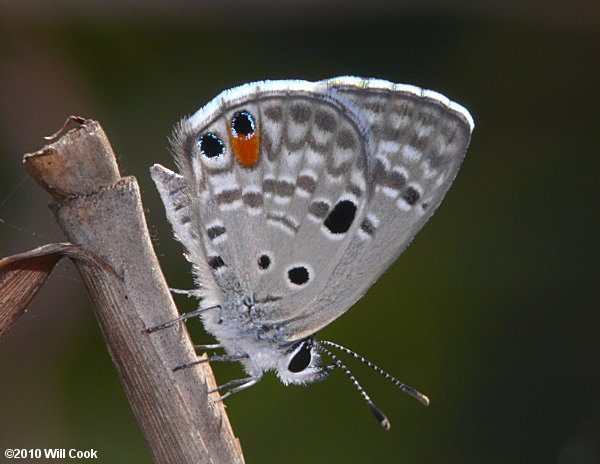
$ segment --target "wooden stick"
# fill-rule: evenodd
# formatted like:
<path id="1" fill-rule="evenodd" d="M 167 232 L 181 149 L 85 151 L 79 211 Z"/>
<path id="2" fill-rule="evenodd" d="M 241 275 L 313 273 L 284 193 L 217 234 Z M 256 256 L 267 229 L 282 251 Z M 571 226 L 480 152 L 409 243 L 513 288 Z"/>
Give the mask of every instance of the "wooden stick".
<path id="1" fill-rule="evenodd" d="M 53 136 L 54 142 L 37 152 L 24 157 L 25 168 L 55 198 L 50 206 L 59 224 L 71 242 L 92 253 L 112 268 L 112 272 L 89 261 L 74 260 L 90 295 L 98 322 L 129 401 L 155 462 L 160 463 L 244 463 L 241 447 L 231 428 L 222 403 L 215 403 L 208 398 L 208 391 L 217 387 L 208 363 L 174 373 L 171 368 L 197 359 L 185 327 L 181 324 L 153 334 L 142 333 L 145 328 L 176 318 L 178 314 L 154 253 L 145 221 L 137 181 L 132 177 L 121 178 L 111 146 L 100 125 L 94 121 L 72 116 L 63 129 Z"/>

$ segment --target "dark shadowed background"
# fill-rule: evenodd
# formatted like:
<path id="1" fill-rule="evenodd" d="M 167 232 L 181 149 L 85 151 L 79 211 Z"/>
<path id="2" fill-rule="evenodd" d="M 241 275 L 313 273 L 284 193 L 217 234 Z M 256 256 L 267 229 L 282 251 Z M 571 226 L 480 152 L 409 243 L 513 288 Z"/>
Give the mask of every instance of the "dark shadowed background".
<path id="1" fill-rule="evenodd" d="M 124 174 L 138 176 L 157 251 L 171 286 L 190 288 L 189 268 L 172 236 L 147 168 L 156 161 L 173 168 L 166 140 L 177 119 L 196 110 L 225 88 L 264 78 L 320 79 L 341 75 L 376 77 L 437 90 L 469 108 L 477 125 L 465 162 L 440 209 L 395 265 L 355 307 L 319 335 L 357 350 L 404 381 L 428 393 L 432 403 L 428 410 L 355 361 L 348 364 L 393 423 L 389 434 L 380 429 L 346 377 L 335 371 L 326 382 L 307 387 L 283 387 L 273 375 L 227 402 L 229 415 L 249 463 L 362 463 L 367 462 L 600 464 L 600 282 L 598 277 L 599 137 L 600 9 L 596 1 L 457 2 L 309 1 L 46 2 L 3 0 L 0 12 L 0 257 L 63 239 L 46 205 L 50 198 L 24 173 L 20 156 L 43 146 L 43 137 L 56 131 L 70 113 L 100 120 L 110 137 Z M 103 463 L 151 462 L 104 345 L 84 291 L 72 264 L 63 262 L 11 333 L 0 342 L 0 448 L 94 448 Z M 238 365 L 214 367 L 221 384 L 241 374 Z M 197 343 L 209 342 L 196 321 L 189 323 Z M 177 300 L 183 311 L 194 307 L 193 301 Z"/>

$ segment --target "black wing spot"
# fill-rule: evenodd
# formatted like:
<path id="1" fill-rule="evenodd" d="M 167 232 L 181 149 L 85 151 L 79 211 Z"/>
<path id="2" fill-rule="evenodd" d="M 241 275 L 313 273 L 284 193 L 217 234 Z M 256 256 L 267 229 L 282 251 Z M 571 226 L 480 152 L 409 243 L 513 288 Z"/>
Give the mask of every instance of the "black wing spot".
<path id="1" fill-rule="evenodd" d="M 269 267 L 271 263 L 271 259 L 268 255 L 264 254 L 262 254 L 258 259 L 258 265 L 260 269 L 265 270 Z"/>
<path id="2" fill-rule="evenodd" d="M 242 111 L 237 113 L 233 116 L 231 126 L 234 137 L 238 137 L 243 136 L 249 138 L 254 134 L 255 130 L 255 123 L 254 119 L 252 115 L 246 111 Z"/>
<path id="3" fill-rule="evenodd" d="M 346 233 L 351 226 L 355 217 L 357 209 L 357 205 L 353 202 L 349 200 L 342 200 L 336 204 L 325 220 L 324 223 L 325 227 L 333 234 L 339 234 Z"/>
<path id="4" fill-rule="evenodd" d="M 300 286 L 305 284 L 310 280 L 310 275 L 308 269 L 304 266 L 297 266 L 288 270 L 288 278 L 291 283 Z"/>
<path id="5" fill-rule="evenodd" d="M 200 150 L 202 155 L 208 158 L 212 158 L 220 156 L 224 153 L 224 147 L 223 143 L 220 138 L 216 135 L 212 133 L 207 133 L 200 138 L 198 142 L 198 146 Z"/>
<path id="6" fill-rule="evenodd" d="M 402 198 L 411 206 L 415 205 L 418 200 L 419 200 L 420 196 L 419 192 L 414 188 L 409 186 L 404 190 L 402 194 Z"/>

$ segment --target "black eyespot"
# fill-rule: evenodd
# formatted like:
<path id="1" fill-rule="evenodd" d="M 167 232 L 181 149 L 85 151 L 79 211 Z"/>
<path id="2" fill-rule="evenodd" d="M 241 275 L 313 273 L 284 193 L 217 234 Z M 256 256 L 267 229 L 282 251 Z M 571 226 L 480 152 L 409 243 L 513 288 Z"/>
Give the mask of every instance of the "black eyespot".
<path id="1" fill-rule="evenodd" d="M 292 268 L 288 270 L 288 277 L 290 282 L 296 285 L 303 285 L 308 282 L 310 277 L 309 272 L 307 268 L 303 266 L 298 266 Z"/>
<path id="2" fill-rule="evenodd" d="M 203 156 L 209 158 L 213 158 L 222 155 L 224 152 L 224 147 L 223 143 L 220 138 L 216 134 L 208 133 L 203 135 L 198 142 L 198 146 Z"/>
<path id="3" fill-rule="evenodd" d="M 260 269 L 265 270 L 270 266 L 271 262 L 271 260 L 269 256 L 265 254 L 262 254 L 258 259 L 258 265 Z"/>
<path id="4" fill-rule="evenodd" d="M 309 366 L 311 361 L 311 346 L 309 343 L 303 342 L 302 347 L 298 351 L 293 357 L 290 362 L 288 366 L 288 371 L 295 373 L 301 372 Z"/>
<path id="5" fill-rule="evenodd" d="M 351 226 L 355 217 L 357 207 L 355 203 L 349 200 L 342 200 L 336 204 L 324 222 L 325 227 L 333 234 L 341 234 L 347 232 Z"/>
<path id="6" fill-rule="evenodd" d="M 245 136 L 243 137 L 249 138 L 252 136 L 255 130 L 255 124 L 254 119 L 251 114 L 245 111 L 237 113 L 233 116 L 231 126 L 234 137 Z"/>

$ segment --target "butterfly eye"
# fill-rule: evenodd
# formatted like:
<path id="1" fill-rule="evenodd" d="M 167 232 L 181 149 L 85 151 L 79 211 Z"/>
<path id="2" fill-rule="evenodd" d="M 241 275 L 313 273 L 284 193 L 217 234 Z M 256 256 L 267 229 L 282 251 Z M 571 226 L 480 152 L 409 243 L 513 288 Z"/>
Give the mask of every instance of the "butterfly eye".
<path id="1" fill-rule="evenodd" d="M 235 114 L 232 119 L 231 125 L 231 129 L 234 137 L 243 137 L 247 139 L 253 137 L 255 130 L 255 122 L 253 116 L 249 113 L 245 111 L 242 111 Z"/>
<path id="2" fill-rule="evenodd" d="M 223 143 L 220 138 L 216 135 L 211 133 L 207 133 L 200 138 L 198 142 L 198 146 L 203 156 L 207 158 L 214 158 L 219 156 L 224 153 L 224 147 Z"/>
<path id="3" fill-rule="evenodd" d="M 310 343 L 304 342 L 301 347 L 298 351 L 292 358 L 288 366 L 288 370 L 291 372 L 296 373 L 300 372 L 306 369 L 310 364 L 312 356 L 311 353 L 311 347 Z"/>

